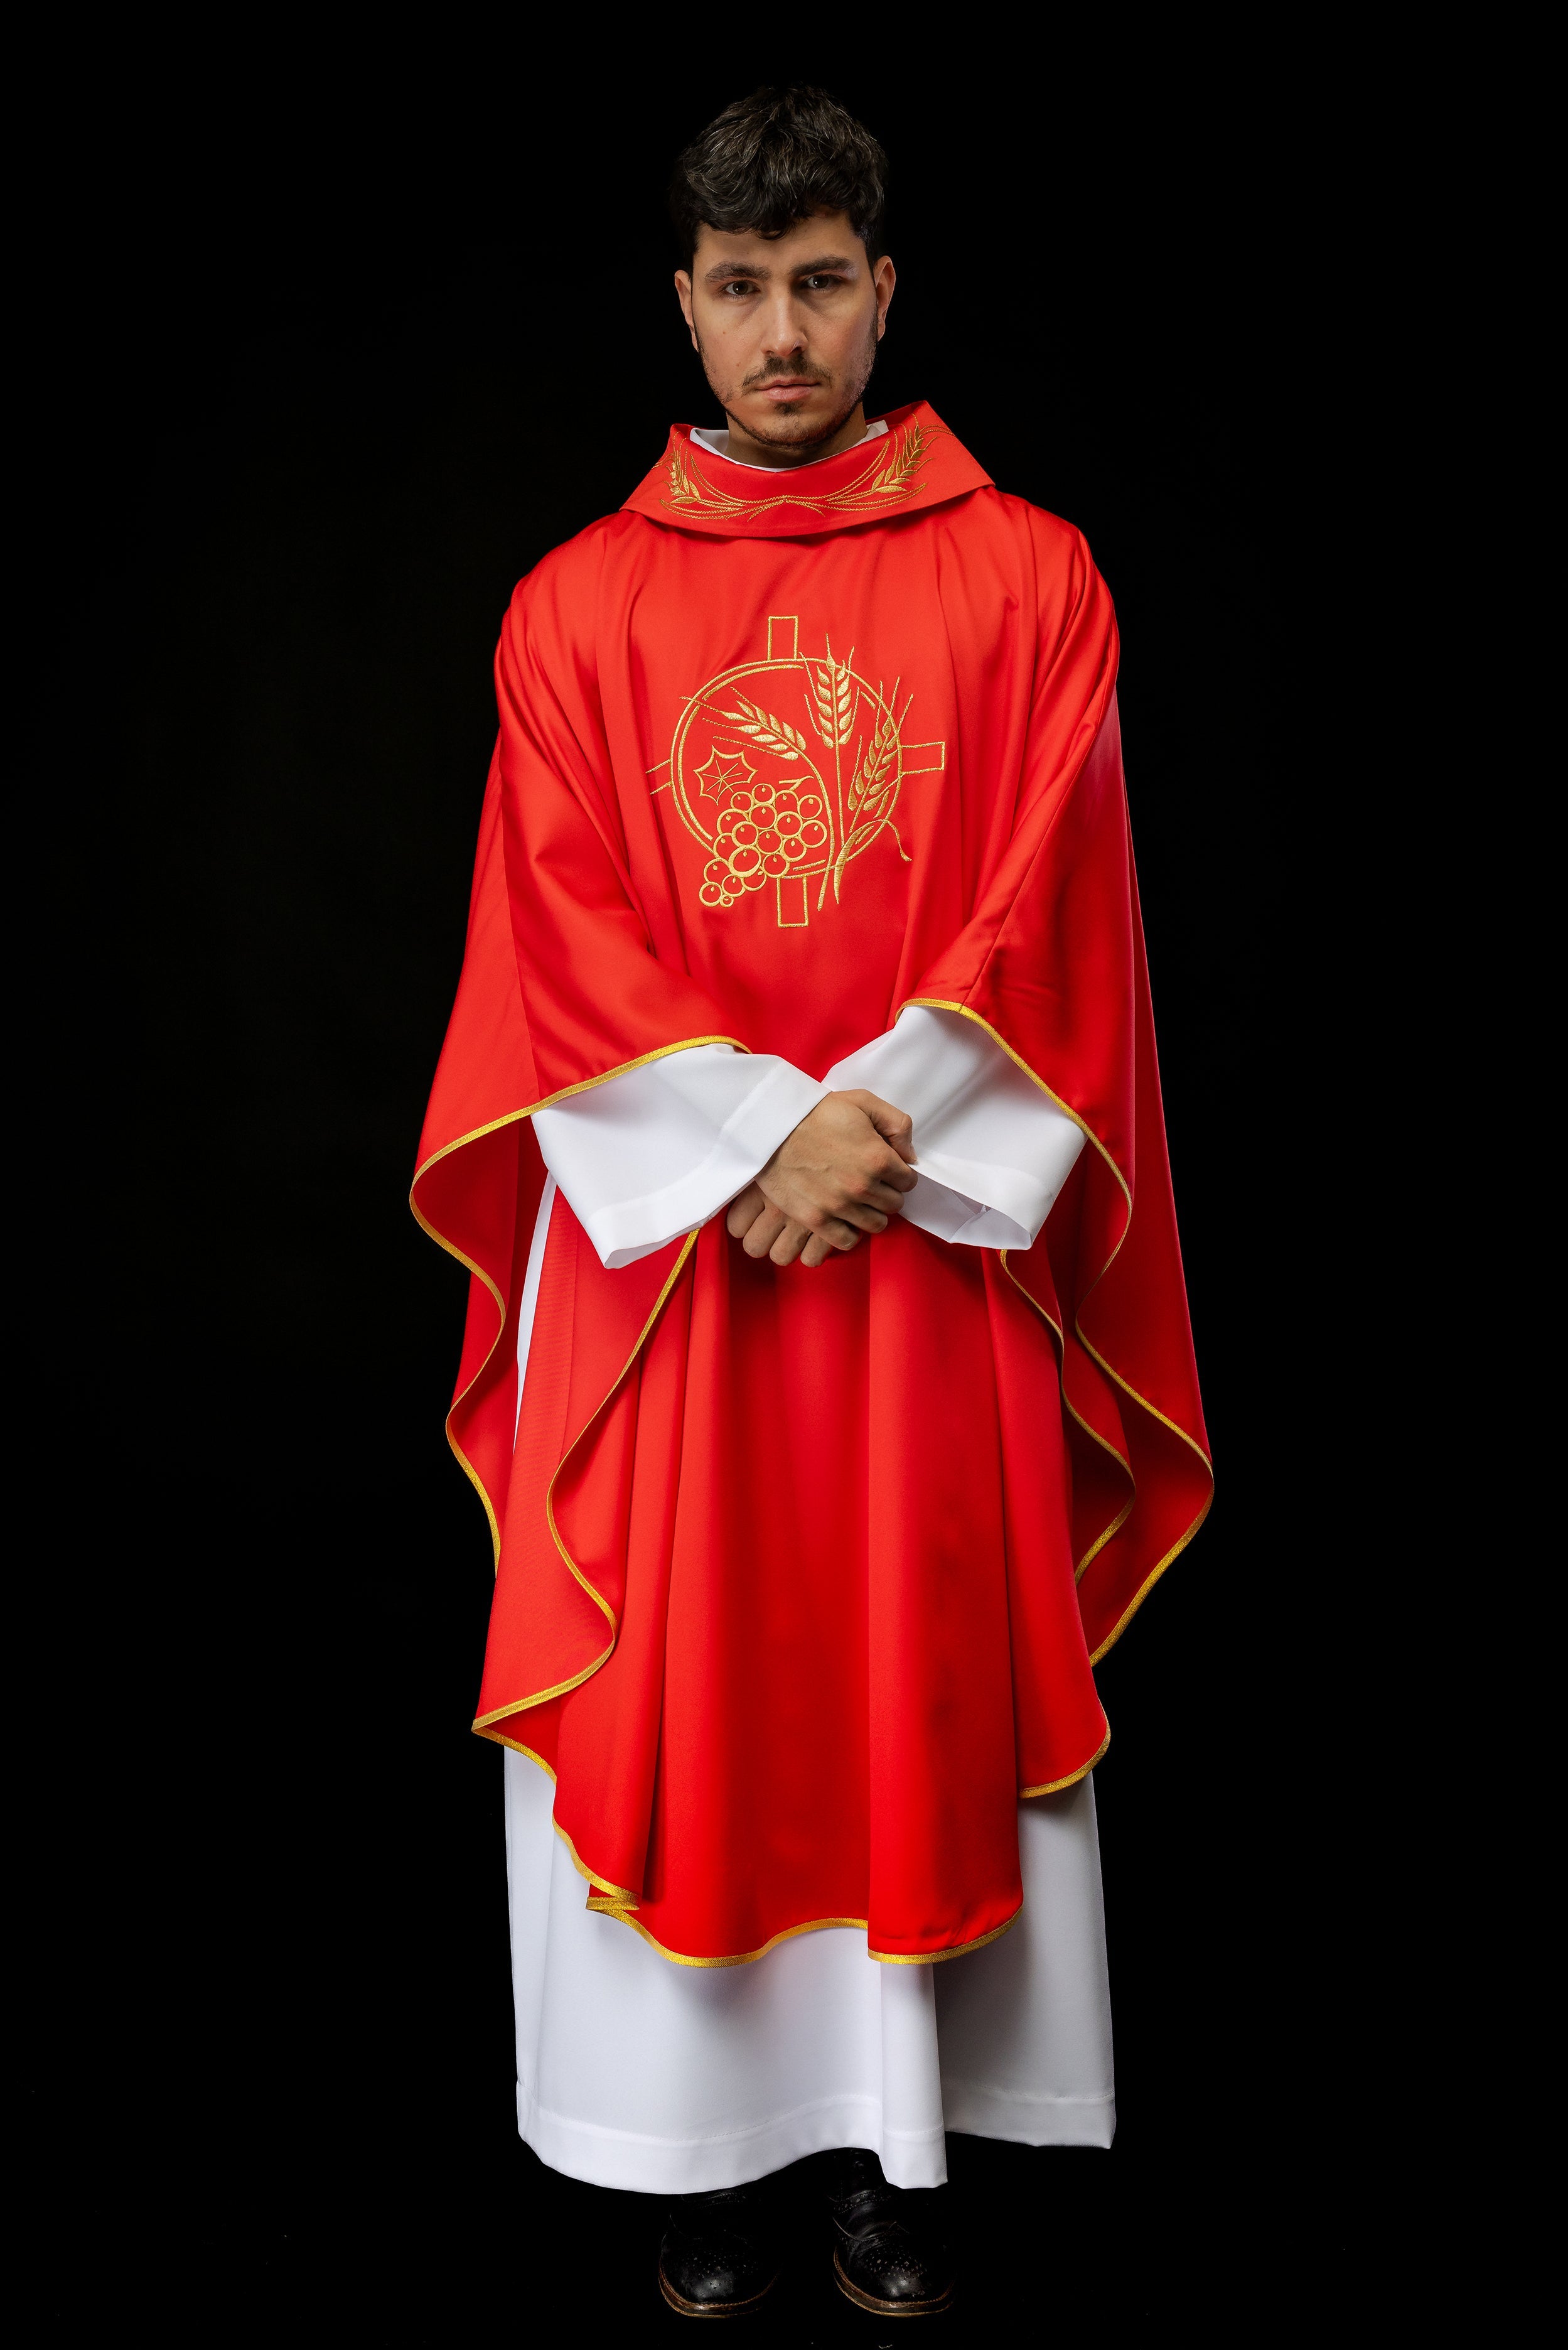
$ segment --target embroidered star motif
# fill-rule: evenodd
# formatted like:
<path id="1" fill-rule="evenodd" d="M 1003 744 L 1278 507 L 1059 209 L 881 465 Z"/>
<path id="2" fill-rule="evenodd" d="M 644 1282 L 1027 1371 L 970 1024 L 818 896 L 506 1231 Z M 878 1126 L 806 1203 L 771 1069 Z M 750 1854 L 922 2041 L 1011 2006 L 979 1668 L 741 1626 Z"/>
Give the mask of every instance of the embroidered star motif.
<path id="1" fill-rule="evenodd" d="M 715 747 L 707 762 L 694 771 L 702 795 L 718 797 L 729 790 L 744 785 L 751 781 L 755 772 L 740 751 L 727 755 Z"/>

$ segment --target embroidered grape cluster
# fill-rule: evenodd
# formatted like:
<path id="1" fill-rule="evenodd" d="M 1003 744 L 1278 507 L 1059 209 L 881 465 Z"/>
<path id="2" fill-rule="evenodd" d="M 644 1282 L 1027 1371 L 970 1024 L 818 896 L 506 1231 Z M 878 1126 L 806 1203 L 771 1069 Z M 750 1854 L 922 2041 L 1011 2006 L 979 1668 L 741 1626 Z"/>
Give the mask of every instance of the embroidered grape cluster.
<path id="1" fill-rule="evenodd" d="M 703 904 L 728 908 L 745 891 L 760 889 L 767 879 L 783 878 L 812 852 L 825 848 L 828 838 L 823 801 L 815 792 L 781 789 L 763 781 L 732 795 L 718 816 L 715 855 L 706 866 L 700 895 Z"/>

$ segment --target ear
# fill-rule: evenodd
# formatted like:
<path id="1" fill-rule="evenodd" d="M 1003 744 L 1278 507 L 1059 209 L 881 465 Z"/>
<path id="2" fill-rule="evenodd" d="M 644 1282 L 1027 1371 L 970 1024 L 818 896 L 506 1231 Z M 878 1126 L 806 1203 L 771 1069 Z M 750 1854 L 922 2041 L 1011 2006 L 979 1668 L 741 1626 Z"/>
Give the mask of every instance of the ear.
<path id="1" fill-rule="evenodd" d="M 700 348 L 695 331 L 692 310 L 692 283 L 689 271 L 678 270 L 673 276 L 679 303 L 691 338 L 693 348 Z"/>
<path id="2" fill-rule="evenodd" d="M 877 338 L 879 341 L 886 332 L 887 316 L 896 285 L 896 271 L 890 256 L 883 255 L 876 265 L 873 276 L 877 305 Z"/>

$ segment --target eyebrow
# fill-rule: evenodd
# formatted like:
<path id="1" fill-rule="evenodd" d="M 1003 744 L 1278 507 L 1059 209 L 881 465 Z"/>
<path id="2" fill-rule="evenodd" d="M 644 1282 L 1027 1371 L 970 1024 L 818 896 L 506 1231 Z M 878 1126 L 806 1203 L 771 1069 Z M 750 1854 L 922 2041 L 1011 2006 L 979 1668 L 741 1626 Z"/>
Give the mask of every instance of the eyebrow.
<path id="1" fill-rule="evenodd" d="M 703 273 L 705 283 L 720 282 L 734 277 L 770 278 L 774 274 L 771 268 L 732 261 L 714 265 Z M 828 255 L 794 265 L 787 274 L 791 276 L 818 273 L 832 269 L 847 270 L 856 266 L 851 257 L 841 255 Z"/>

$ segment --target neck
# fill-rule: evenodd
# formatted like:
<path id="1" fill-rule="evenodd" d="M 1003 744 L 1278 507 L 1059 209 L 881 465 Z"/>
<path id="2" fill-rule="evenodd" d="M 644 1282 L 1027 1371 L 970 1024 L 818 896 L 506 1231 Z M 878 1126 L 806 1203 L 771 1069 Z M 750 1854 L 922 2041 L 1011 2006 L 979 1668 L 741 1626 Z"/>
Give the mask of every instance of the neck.
<path id="1" fill-rule="evenodd" d="M 744 429 L 728 411 L 729 452 L 742 463 L 786 470 L 828 458 L 855 444 L 864 436 L 866 426 L 862 401 L 857 400 L 852 411 L 827 440 L 807 444 L 783 445 L 758 441 Z"/>

